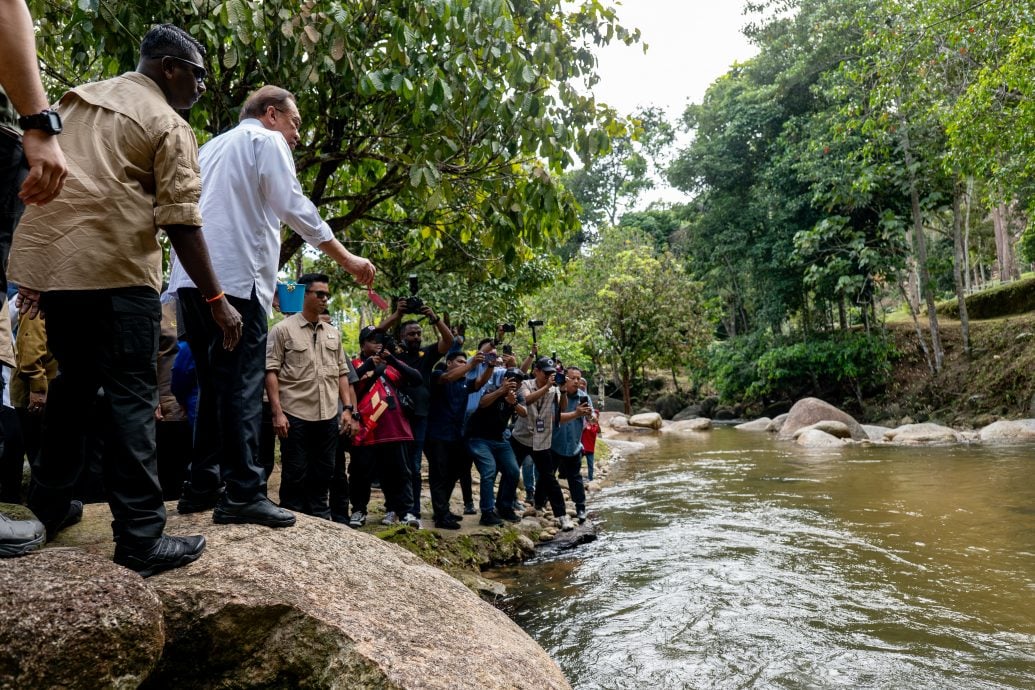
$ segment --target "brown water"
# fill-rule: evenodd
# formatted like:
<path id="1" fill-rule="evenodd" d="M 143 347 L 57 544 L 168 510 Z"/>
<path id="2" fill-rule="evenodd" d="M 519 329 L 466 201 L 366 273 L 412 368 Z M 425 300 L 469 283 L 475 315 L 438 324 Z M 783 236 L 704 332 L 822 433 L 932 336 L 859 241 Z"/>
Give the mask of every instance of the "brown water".
<path id="1" fill-rule="evenodd" d="M 557 660 L 575 688 L 1035 688 L 1035 447 L 851 448 L 842 453 L 807 451 L 760 434 L 721 429 L 695 439 L 668 439 L 622 462 L 610 475 L 616 483 L 593 497 L 591 507 L 601 524 L 600 540 L 564 555 L 543 558 L 501 573 L 511 592 L 504 608 Z"/>

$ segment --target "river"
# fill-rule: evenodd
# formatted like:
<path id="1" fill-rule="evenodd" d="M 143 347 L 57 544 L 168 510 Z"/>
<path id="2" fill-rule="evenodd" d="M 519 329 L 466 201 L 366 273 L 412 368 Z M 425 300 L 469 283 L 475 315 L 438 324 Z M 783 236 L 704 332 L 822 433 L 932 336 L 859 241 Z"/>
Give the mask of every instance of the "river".
<path id="1" fill-rule="evenodd" d="M 576 688 L 1035 688 L 1035 447 L 962 446 L 929 448 L 851 447 L 841 452 L 804 450 L 761 434 L 722 428 L 690 438 L 668 437 L 612 466 L 610 485 L 592 496 L 590 509 L 600 524 L 600 539 L 568 553 L 543 557 L 496 574 L 509 588 L 503 608 L 553 656 Z"/>

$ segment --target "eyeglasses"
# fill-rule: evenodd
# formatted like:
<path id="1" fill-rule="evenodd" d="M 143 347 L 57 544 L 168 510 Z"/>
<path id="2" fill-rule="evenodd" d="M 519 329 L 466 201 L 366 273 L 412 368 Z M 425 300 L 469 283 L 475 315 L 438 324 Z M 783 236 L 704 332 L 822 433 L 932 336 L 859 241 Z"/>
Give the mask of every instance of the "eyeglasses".
<path id="1" fill-rule="evenodd" d="M 190 66 L 195 78 L 198 83 L 203 83 L 207 76 L 207 70 L 201 65 L 181 57 L 170 55 L 164 55 L 162 59 L 169 58 L 178 61 Z"/>
<path id="2" fill-rule="evenodd" d="M 329 299 L 330 295 L 329 291 L 309 290 L 306 291 L 307 294 L 314 294 L 317 298 L 322 299 Z"/>
<path id="3" fill-rule="evenodd" d="M 293 114 L 289 111 L 273 106 L 275 110 L 289 116 L 292 123 L 296 130 L 301 128 L 301 120 L 299 116 Z"/>

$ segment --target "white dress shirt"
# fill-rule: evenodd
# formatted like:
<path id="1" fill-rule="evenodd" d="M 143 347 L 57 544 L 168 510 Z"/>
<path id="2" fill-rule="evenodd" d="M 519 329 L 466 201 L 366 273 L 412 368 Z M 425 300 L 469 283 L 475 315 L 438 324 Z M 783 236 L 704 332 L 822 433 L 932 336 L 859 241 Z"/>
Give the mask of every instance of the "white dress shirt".
<path id="1" fill-rule="evenodd" d="M 233 129 L 215 138 L 200 148 L 199 154 L 202 182 L 200 205 L 204 225 L 203 232 L 215 274 L 225 294 L 249 300 L 253 290 L 267 313 L 271 313 L 281 244 L 280 223 L 287 224 L 313 247 L 333 238 L 332 230 L 321 218 L 316 207 L 304 194 L 298 181 L 292 153 L 283 135 L 276 131 L 266 129 L 258 119 L 244 119 Z M 195 286 L 174 254 L 168 290 Z"/>

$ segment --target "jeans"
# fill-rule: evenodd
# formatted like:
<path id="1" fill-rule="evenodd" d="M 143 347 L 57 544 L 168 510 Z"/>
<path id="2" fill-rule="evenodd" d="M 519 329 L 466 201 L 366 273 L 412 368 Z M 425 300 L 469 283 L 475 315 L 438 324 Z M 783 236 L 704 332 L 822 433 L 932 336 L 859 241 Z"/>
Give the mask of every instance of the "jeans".
<path id="1" fill-rule="evenodd" d="M 408 510 L 418 518 L 421 514 L 421 506 L 420 502 L 422 485 L 421 476 L 422 455 L 424 450 L 425 440 L 428 424 L 428 416 L 414 416 L 409 418 L 413 439 L 408 445 L 407 453 L 411 478 L 411 490 L 413 497 L 413 506 Z"/>
<path id="2" fill-rule="evenodd" d="M 58 375 L 50 385 L 44 417 L 41 453 L 34 460 L 28 505 L 45 524 L 56 526 L 66 517 L 76 481 L 84 465 L 84 442 L 95 418 L 104 439 L 103 470 L 104 482 L 113 516 L 112 528 L 116 541 L 134 546 L 151 543 L 162 535 L 166 517 L 157 470 L 154 411 L 158 404 L 156 364 L 161 310 L 158 294 L 149 286 L 100 290 L 46 292 L 40 298 L 47 317 L 48 346 L 60 363 Z M 99 417 L 92 418 L 86 411 L 99 404 Z M 97 393 L 102 387 L 106 394 L 98 404 Z"/>
<path id="3" fill-rule="evenodd" d="M 558 468 L 560 475 L 566 479 L 571 498 L 577 510 L 584 510 L 586 499 L 584 483 L 581 474 L 581 454 L 569 456 L 554 454 L 556 467 Z"/>
<path id="4" fill-rule="evenodd" d="M 224 481 L 229 499 L 241 502 L 251 502 L 265 495 L 267 478 L 259 458 L 259 444 L 262 416 L 262 396 L 264 384 L 267 316 L 254 293 L 249 300 L 226 296 L 231 305 L 240 312 L 243 323 L 242 336 L 233 351 L 223 349 L 223 334 L 211 316 L 210 307 L 196 288 L 183 288 L 178 291 L 183 319 L 198 374 L 199 395 L 194 437 L 194 448 L 189 476 L 192 489 L 199 493 L 215 492 Z"/>
<path id="5" fill-rule="evenodd" d="M 593 482 L 594 478 L 594 452 L 590 451 L 584 453 L 588 470 L 588 480 Z"/>
<path id="6" fill-rule="evenodd" d="M 280 505 L 285 508 L 321 518 L 330 519 L 331 513 L 328 503 L 328 494 L 334 470 L 335 455 L 339 434 L 338 418 L 334 417 L 328 420 L 314 421 L 303 420 L 286 414 L 289 426 L 288 437 L 280 439 L 282 469 L 280 492 Z"/>
<path id="7" fill-rule="evenodd" d="M 518 476 L 518 466 L 512 449 L 508 441 L 470 438 L 467 445 L 480 474 L 480 508 L 483 513 L 494 510 L 496 503 L 512 509 L 516 492 Z M 497 472 L 501 475 L 499 493 L 494 501 L 493 489 Z"/>

